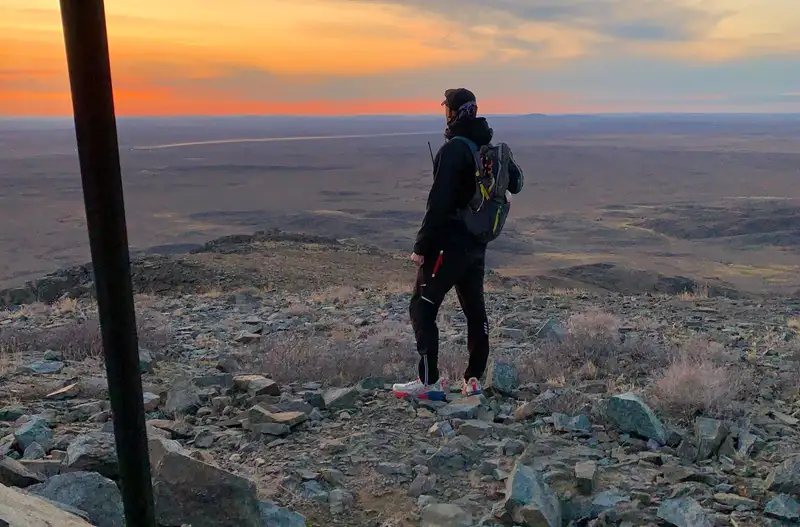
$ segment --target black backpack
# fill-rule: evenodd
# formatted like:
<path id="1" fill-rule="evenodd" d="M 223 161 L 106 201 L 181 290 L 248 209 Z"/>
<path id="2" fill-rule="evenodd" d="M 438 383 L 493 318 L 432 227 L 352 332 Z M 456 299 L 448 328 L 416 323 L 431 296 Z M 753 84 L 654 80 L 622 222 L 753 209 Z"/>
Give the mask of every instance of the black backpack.
<path id="1" fill-rule="evenodd" d="M 495 145 L 488 144 L 479 148 L 472 140 L 461 136 L 453 136 L 453 140 L 460 140 L 468 144 L 474 156 L 476 168 L 475 174 L 476 186 L 475 193 L 466 207 L 457 211 L 457 215 L 465 224 L 468 231 L 483 243 L 487 243 L 497 238 L 502 231 L 510 210 L 510 203 L 508 190 L 509 180 L 510 148 L 504 143 L 500 142 Z"/>

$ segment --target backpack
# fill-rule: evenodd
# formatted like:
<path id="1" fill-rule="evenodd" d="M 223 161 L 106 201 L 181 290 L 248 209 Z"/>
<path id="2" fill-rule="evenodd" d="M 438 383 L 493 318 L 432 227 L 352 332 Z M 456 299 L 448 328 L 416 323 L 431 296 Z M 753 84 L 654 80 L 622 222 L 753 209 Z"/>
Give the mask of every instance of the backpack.
<path id="1" fill-rule="evenodd" d="M 479 148 L 472 140 L 461 136 L 455 136 L 451 139 L 460 140 L 468 144 L 474 156 L 476 168 L 475 172 L 476 190 L 467 207 L 457 210 L 457 215 L 464 223 L 468 231 L 480 241 L 486 243 L 492 241 L 498 237 L 503 228 L 509 213 L 510 205 L 508 189 L 509 177 L 510 149 L 505 143 L 500 142 L 495 145 L 488 144 Z"/>

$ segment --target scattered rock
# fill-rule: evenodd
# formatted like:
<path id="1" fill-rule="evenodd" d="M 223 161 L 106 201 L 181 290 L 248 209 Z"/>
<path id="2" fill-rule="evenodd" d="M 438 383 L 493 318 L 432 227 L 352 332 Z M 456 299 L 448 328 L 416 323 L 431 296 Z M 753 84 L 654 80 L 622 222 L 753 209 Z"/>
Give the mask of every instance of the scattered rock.
<path id="1" fill-rule="evenodd" d="M 695 435 L 697 443 L 697 460 L 705 460 L 710 458 L 716 454 L 719 448 L 728 435 L 729 431 L 728 427 L 721 421 L 704 417 L 697 417 L 695 421 Z"/>
<path id="2" fill-rule="evenodd" d="M 153 373 L 156 362 L 152 353 L 150 350 L 140 347 L 138 351 L 139 359 L 139 368 L 141 373 Z"/>
<path id="3" fill-rule="evenodd" d="M 590 494 L 594 491 L 595 477 L 597 466 L 596 462 L 592 460 L 588 460 L 580 462 L 575 465 L 575 474 L 580 492 L 586 494 Z"/>
<path id="4" fill-rule="evenodd" d="M 666 445 L 667 434 L 664 426 L 649 407 L 637 396 L 631 392 L 611 397 L 607 404 L 606 416 L 613 421 L 621 431 L 632 433 L 647 439 L 653 439 L 662 445 Z"/>
<path id="5" fill-rule="evenodd" d="M 238 390 L 246 392 L 252 396 L 269 395 L 278 396 L 281 392 L 279 385 L 273 381 L 261 375 L 238 375 L 233 378 L 234 385 Z"/>
<path id="6" fill-rule="evenodd" d="M 331 411 L 348 410 L 353 408 L 360 397 L 360 392 L 354 387 L 349 388 L 332 388 L 326 391 L 323 396 L 325 405 L 326 408 Z"/>
<path id="7" fill-rule="evenodd" d="M 96 472 L 110 479 L 116 479 L 119 474 L 119 469 L 114 434 L 102 432 L 91 432 L 91 433 L 79 435 L 69 444 L 63 464 L 62 471 L 77 471 Z"/>
<path id="8" fill-rule="evenodd" d="M 518 383 L 518 375 L 517 368 L 512 364 L 508 362 L 497 360 L 491 360 L 488 365 L 485 376 L 484 388 L 489 393 L 496 393 L 504 395 L 510 395 L 517 389 Z"/>
<path id="9" fill-rule="evenodd" d="M 780 494 L 769 501 L 766 506 L 764 511 L 767 516 L 791 522 L 800 522 L 800 502 L 795 498 L 786 494 Z"/>
<path id="10" fill-rule="evenodd" d="M 330 512 L 334 515 L 341 515 L 354 506 L 355 502 L 355 499 L 353 495 L 347 491 L 339 488 L 340 489 L 333 489 L 329 494 L 328 498 L 330 506 Z"/>
<path id="11" fill-rule="evenodd" d="M 0 519 L 0 525 L 10 527 L 92 527 L 92 525 L 78 516 L 71 514 L 44 500 L 33 495 L 25 494 L 0 484 L 0 511 L 2 515 Z"/>
<path id="12" fill-rule="evenodd" d="M 0 484 L 8 486 L 23 488 L 42 482 L 42 478 L 29 470 L 23 465 L 14 459 L 4 456 L 0 457 Z"/>
<path id="13" fill-rule="evenodd" d="M 262 500 L 259 504 L 262 523 L 266 527 L 307 527 L 306 519 L 301 515 L 297 513 L 281 507 L 272 502 Z"/>
<path id="14" fill-rule="evenodd" d="M 197 388 L 192 379 L 184 377 L 174 381 L 167 394 L 164 406 L 164 411 L 171 415 L 178 415 L 195 412 L 200 406 L 201 402 Z"/>
<path id="15" fill-rule="evenodd" d="M 659 518 L 676 527 L 713 527 L 714 524 L 702 507 L 696 500 L 688 497 L 682 497 L 683 498 L 665 500 L 658 508 L 657 514 Z"/>
<path id="16" fill-rule="evenodd" d="M 478 420 L 470 420 L 461 424 L 458 428 L 458 433 L 476 441 L 490 436 L 494 428 L 490 423 Z"/>
<path id="17" fill-rule="evenodd" d="M 150 392 L 143 392 L 143 400 L 144 408 L 145 412 L 150 412 L 155 411 L 158 407 L 160 403 L 160 397 L 157 395 Z"/>
<path id="18" fill-rule="evenodd" d="M 558 497 L 545 481 L 543 474 L 517 462 L 507 480 L 506 493 L 506 498 L 503 504 L 504 511 L 509 514 L 512 521 L 527 526 L 561 527 L 561 510 Z"/>
<path id="19" fill-rule="evenodd" d="M 161 438 L 152 438 L 149 443 L 157 521 L 163 525 L 178 526 L 189 523 L 194 527 L 213 527 L 221 525 L 235 525 L 242 527 L 263 527 L 262 506 L 257 497 L 255 484 L 250 480 L 188 456 L 179 443 Z"/>
<path id="20" fill-rule="evenodd" d="M 44 360 L 46 361 L 36 361 L 27 365 L 24 369 L 32 373 L 39 374 L 52 374 L 59 373 L 65 366 L 64 362 Z"/>
<path id="21" fill-rule="evenodd" d="M 422 527 L 472 527 L 472 516 L 462 508 L 456 505 L 450 504 L 432 504 L 425 507 L 422 511 Z"/>
<path id="22" fill-rule="evenodd" d="M 487 400 L 481 395 L 477 395 L 455 400 L 438 410 L 439 416 L 446 419 L 476 419 L 478 410 Z"/>
<path id="23" fill-rule="evenodd" d="M 772 491 L 790 494 L 800 494 L 800 455 L 796 455 L 785 460 L 781 463 L 771 472 L 766 481 L 767 488 Z"/>
<path id="24" fill-rule="evenodd" d="M 15 431 L 14 435 L 19 446 L 22 451 L 35 442 L 42 446 L 47 452 L 53 445 L 53 434 L 46 420 L 36 416 L 34 416 Z"/>
<path id="25" fill-rule="evenodd" d="M 29 487 L 29 492 L 58 503 L 62 503 L 85 512 L 90 521 L 98 527 L 124 527 L 124 512 L 121 494 L 115 483 L 99 474 L 91 472 L 73 472 L 66 474 L 60 474 L 50 478 L 47 482 Z"/>

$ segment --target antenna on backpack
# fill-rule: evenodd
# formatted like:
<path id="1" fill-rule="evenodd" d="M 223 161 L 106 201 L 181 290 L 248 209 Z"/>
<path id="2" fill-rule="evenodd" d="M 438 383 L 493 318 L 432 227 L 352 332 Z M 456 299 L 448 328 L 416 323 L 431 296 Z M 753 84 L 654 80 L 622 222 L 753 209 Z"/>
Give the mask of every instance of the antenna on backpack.
<path id="1" fill-rule="evenodd" d="M 431 144 L 432 143 L 428 142 L 429 150 L 432 162 L 433 163 L 435 163 L 434 158 L 434 156 L 432 150 Z"/>

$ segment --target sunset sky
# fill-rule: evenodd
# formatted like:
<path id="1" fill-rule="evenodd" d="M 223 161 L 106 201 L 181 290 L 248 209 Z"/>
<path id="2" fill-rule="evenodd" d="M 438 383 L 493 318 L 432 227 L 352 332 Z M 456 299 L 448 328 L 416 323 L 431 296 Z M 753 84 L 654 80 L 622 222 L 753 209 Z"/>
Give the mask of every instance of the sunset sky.
<path id="1" fill-rule="evenodd" d="M 692 111 L 800 112 L 800 8 L 795 0 L 106 0 L 116 106 L 119 115 L 306 114 L 407 114 L 437 113 L 444 88 L 466 86 L 476 92 L 483 113 L 533 113 Z M 58 0 L 0 0 L 0 116 L 69 115 L 71 110 Z"/>

